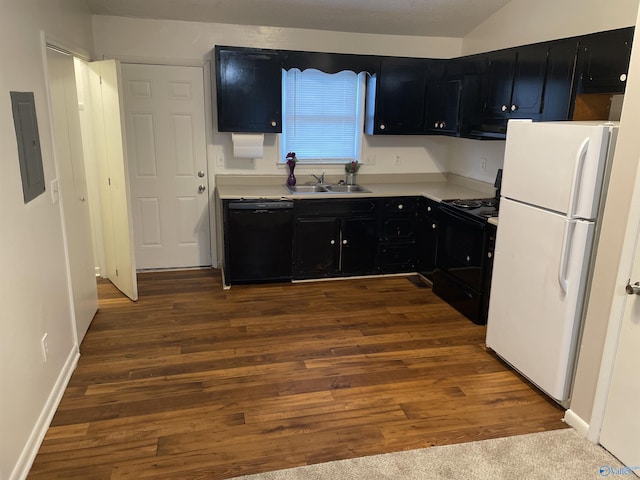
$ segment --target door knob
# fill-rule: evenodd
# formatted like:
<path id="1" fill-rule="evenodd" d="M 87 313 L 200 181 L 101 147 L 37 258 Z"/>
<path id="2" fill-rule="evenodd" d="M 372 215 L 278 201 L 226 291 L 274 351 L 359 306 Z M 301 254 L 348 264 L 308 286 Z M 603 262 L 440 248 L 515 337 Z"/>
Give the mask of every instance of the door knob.
<path id="1" fill-rule="evenodd" d="M 204 192 L 206 188 L 205 185 L 199 185 L 198 190 L 199 193 L 203 193 Z"/>
<path id="2" fill-rule="evenodd" d="M 632 286 L 629 279 L 625 288 L 626 293 L 630 295 L 640 295 L 640 282 L 635 282 Z"/>
<path id="3" fill-rule="evenodd" d="M 205 172 L 201 170 L 200 169 L 197 173 L 198 177 L 203 178 L 205 176 Z"/>

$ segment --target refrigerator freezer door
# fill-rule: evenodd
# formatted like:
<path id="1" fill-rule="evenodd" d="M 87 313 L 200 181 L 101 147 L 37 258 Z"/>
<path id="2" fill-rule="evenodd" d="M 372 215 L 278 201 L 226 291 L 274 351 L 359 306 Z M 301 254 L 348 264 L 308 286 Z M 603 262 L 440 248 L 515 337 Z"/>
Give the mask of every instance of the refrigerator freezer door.
<path id="1" fill-rule="evenodd" d="M 580 220 L 568 220 L 562 215 L 503 199 L 501 206 L 494 261 L 487 329 L 486 344 L 495 352 L 554 399 L 561 401 L 567 400 L 571 380 L 578 330 L 580 323 L 589 258 L 594 228 L 594 223 Z"/>
<path id="2" fill-rule="evenodd" d="M 514 120 L 509 122 L 505 151 L 504 169 L 501 192 L 502 196 L 547 209 L 562 213 L 572 218 L 593 219 L 597 216 L 599 196 L 608 148 L 611 126 L 603 124 L 575 122 L 532 122 L 528 120 Z"/>

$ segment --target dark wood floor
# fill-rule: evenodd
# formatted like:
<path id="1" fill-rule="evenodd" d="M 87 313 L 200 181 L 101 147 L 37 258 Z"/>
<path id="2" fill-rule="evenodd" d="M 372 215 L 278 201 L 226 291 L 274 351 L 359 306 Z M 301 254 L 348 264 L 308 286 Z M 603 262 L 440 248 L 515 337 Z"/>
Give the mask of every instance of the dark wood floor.
<path id="1" fill-rule="evenodd" d="M 33 465 L 29 479 L 222 479 L 240 475 L 352 457 L 563 428 L 563 410 L 506 367 L 484 346 L 485 328 L 473 324 L 435 296 L 413 276 L 238 287 L 222 291 L 219 272 L 212 270 L 139 274 L 139 302 L 131 303 L 106 282 L 99 283 L 100 308 L 81 347 L 81 358 Z"/>

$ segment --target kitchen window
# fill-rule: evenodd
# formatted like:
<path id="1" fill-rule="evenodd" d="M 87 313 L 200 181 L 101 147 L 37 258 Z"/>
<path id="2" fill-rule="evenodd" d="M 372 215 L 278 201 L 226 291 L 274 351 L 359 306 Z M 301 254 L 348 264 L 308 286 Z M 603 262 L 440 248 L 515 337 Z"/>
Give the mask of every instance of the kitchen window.
<path id="1" fill-rule="evenodd" d="M 329 74 L 313 69 L 303 70 L 293 69 L 288 71 L 283 71 L 283 126 L 281 142 L 281 161 L 285 162 L 286 152 L 295 152 L 297 158 L 301 163 L 320 164 L 343 163 L 360 159 L 363 131 L 365 101 L 366 73 L 358 74 L 352 71 L 344 71 L 333 74 Z"/>

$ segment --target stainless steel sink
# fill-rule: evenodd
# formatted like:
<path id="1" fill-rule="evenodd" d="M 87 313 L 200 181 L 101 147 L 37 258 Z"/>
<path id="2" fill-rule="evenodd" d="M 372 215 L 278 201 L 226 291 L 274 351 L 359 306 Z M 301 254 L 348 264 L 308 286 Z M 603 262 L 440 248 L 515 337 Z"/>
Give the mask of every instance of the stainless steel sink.
<path id="1" fill-rule="evenodd" d="M 371 193 L 368 189 L 359 185 L 335 184 L 337 185 L 325 185 L 326 189 L 331 192 L 342 193 Z"/>
<path id="2" fill-rule="evenodd" d="M 286 186 L 290 193 L 306 194 L 323 193 L 371 193 L 368 189 L 359 185 L 333 184 L 328 184 L 308 183 L 304 184 L 291 186 Z"/>
<path id="3" fill-rule="evenodd" d="M 291 186 L 287 185 L 287 189 L 292 193 L 316 193 L 327 192 L 327 188 L 323 185 L 317 184 L 306 184 L 304 185 L 297 185 Z"/>

